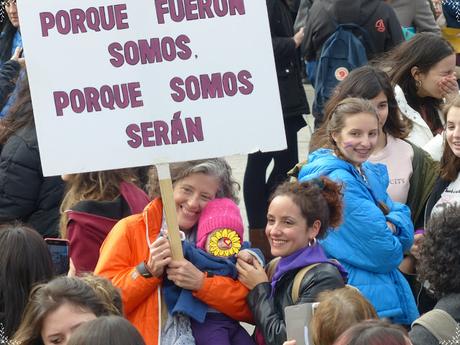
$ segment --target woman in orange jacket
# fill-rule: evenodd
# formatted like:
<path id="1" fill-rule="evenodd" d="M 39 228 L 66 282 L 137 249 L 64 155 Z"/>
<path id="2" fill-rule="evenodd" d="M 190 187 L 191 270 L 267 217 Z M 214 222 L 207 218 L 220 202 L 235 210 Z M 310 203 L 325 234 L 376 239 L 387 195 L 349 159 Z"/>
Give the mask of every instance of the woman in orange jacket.
<path id="1" fill-rule="evenodd" d="M 143 213 L 128 217 L 118 222 L 109 234 L 101 248 L 100 257 L 94 273 L 108 277 L 116 287 L 121 289 L 124 308 L 126 318 L 132 322 L 141 333 L 147 345 L 161 345 L 161 331 L 167 316 L 166 306 L 162 302 L 161 284 L 164 274 L 179 287 L 193 291 L 194 296 L 209 306 L 237 320 L 248 321 L 252 320 L 252 315 L 246 303 L 247 288 L 237 281 L 225 276 L 208 276 L 207 272 L 202 272 L 187 260 L 172 260 L 169 242 L 159 232 L 166 226 L 163 220 L 163 206 L 160 198 L 156 198 L 144 209 Z M 173 197 L 175 201 L 179 228 L 184 232 L 187 240 L 194 242 L 196 238 L 196 226 L 202 210 L 208 202 L 216 197 L 227 197 L 236 200 L 237 183 L 232 179 L 230 166 L 223 159 L 210 159 L 174 164 L 170 166 L 173 185 Z M 156 180 L 153 187 L 153 194 L 158 195 L 159 187 Z"/>

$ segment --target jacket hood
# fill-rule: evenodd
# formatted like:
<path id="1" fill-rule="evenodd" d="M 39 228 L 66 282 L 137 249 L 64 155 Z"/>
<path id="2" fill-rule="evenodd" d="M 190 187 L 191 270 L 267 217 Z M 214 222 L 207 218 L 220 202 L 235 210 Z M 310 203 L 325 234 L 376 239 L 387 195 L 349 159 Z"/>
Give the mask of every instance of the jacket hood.
<path id="1" fill-rule="evenodd" d="M 352 164 L 337 157 L 333 153 L 332 149 L 318 149 L 309 155 L 308 164 L 304 165 L 299 172 L 298 179 L 301 182 L 307 181 L 322 176 L 328 176 L 334 171 L 341 170 L 346 172 L 360 181 L 367 188 L 374 198 L 376 200 L 381 200 L 386 196 L 386 192 L 389 182 L 388 172 L 386 166 L 379 163 L 375 164 L 368 161 L 364 162 L 361 167 L 366 174 L 367 180 L 368 180 L 366 185 L 359 172 Z"/>
<path id="2" fill-rule="evenodd" d="M 318 149 L 309 155 L 308 160 L 308 164 L 304 165 L 301 169 L 298 176 L 299 181 L 303 182 L 321 176 L 329 175 L 333 171 L 339 169 L 346 170 L 352 174 L 356 174 L 357 170 L 353 166 L 353 165 L 339 158 L 334 155 L 332 149 Z"/>
<path id="3" fill-rule="evenodd" d="M 340 23 L 357 23 L 362 26 L 367 22 L 372 15 L 377 9 L 380 4 L 381 0 L 321 0 L 327 13 L 333 18 L 337 18 Z"/>
<path id="4" fill-rule="evenodd" d="M 116 221 L 133 214 L 141 213 L 150 200 L 149 199 L 145 192 L 133 184 L 123 181 L 120 185 L 120 196 L 110 201 L 85 200 L 78 203 L 69 210 L 68 213 L 69 219 L 73 219 L 80 220 L 80 217 L 86 217 L 96 220 L 96 222 L 108 220 L 117 222 Z"/>

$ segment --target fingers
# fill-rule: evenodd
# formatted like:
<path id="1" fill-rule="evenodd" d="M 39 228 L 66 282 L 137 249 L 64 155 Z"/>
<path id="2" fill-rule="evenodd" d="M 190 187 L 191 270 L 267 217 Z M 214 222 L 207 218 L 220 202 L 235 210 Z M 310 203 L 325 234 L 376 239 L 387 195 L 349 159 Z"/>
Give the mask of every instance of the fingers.
<path id="1" fill-rule="evenodd" d="M 166 245 L 169 246 L 169 242 L 166 237 L 160 236 L 152 243 L 151 248 L 158 248 L 158 247 Z"/>
<path id="2" fill-rule="evenodd" d="M 253 266 L 258 270 L 264 270 L 264 269 L 260 263 L 259 260 L 255 259 L 254 261 L 253 259 Z"/>
<path id="3" fill-rule="evenodd" d="M 243 266 L 240 265 L 240 260 L 237 260 L 236 267 L 238 274 L 242 274 L 243 273 L 247 271 L 241 267 Z"/>
<path id="4" fill-rule="evenodd" d="M 237 262 L 241 268 L 241 269 L 246 270 L 250 269 L 252 266 L 252 265 L 248 263 L 241 259 L 238 259 Z"/>
<path id="5" fill-rule="evenodd" d="M 21 48 L 23 47 L 16 47 L 16 48 L 13 55 L 11 59 L 17 61 L 19 59 L 23 49 Z"/>

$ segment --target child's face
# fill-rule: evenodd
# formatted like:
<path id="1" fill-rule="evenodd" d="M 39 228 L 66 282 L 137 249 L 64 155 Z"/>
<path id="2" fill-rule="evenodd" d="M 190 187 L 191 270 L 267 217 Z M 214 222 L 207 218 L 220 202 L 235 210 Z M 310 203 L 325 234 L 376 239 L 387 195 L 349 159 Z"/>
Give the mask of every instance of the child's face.
<path id="1" fill-rule="evenodd" d="M 234 230 L 228 229 L 216 229 L 207 236 L 206 244 L 205 248 L 207 252 L 215 256 L 222 257 L 226 257 L 231 256 L 238 253 L 241 247 L 241 240 L 238 234 Z"/>

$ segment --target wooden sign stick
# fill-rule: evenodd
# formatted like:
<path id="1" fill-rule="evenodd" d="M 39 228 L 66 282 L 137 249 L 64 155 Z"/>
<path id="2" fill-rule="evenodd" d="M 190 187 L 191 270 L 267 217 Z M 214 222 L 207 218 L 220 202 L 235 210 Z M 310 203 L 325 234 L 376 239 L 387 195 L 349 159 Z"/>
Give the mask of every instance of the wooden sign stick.
<path id="1" fill-rule="evenodd" d="M 173 190 L 169 167 L 169 164 L 166 163 L 162 164 L 157 164 L 156 166 L 158 173 L 162 202 L 166 217 L 166 221 L 168 228 L 168 238 L 170 243 L 172 258 L 175 260 L 179 260 L 184 258 L 183 254 L 179 229 L 177 221 L 176 206 L 173 197 Z"/>

